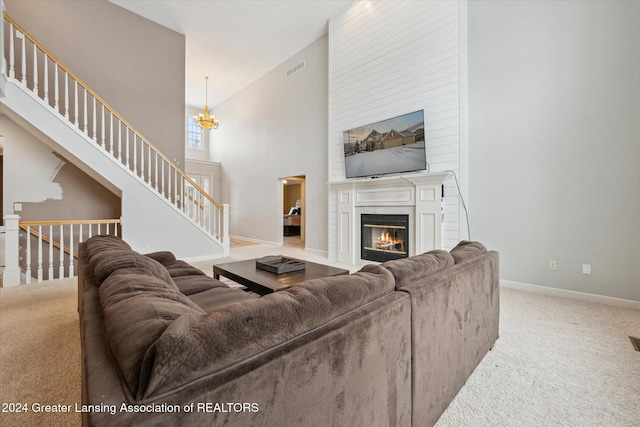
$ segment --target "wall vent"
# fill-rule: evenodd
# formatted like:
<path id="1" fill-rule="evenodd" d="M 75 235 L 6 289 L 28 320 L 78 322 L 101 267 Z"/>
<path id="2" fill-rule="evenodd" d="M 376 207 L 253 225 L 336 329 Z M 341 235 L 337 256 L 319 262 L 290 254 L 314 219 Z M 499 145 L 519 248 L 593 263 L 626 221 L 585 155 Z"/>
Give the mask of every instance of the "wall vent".
<path id="1" fill-rule="evenodd" d="M 299 71 L 305 68 L 305 61 L 303 61 L 301 62 L 290 69 L 289 69 L 286 74 L 288 78 L 289 77 Z"/>

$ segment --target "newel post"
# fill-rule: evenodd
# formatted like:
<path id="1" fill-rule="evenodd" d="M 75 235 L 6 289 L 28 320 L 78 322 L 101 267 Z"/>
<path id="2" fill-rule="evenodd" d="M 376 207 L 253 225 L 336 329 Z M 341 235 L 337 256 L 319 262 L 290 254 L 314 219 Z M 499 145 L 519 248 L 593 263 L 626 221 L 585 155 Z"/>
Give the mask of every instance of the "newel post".
<path id="1" fill-rule="evenodd" d="M 229 204 L 223 204 L 223 231 L 222 235 L 223 249 L 223 254 L 226 258 L 230 253 L 230 248 L 229 225 Z"/>
<path id="2" fill-rule="evenodd" d="M 19 263 L 19 215 L 7 215 L 3 217 L 5 230 L 5 267 L 3 273 L 3 287 L 16 286 L 21 284 L 21 273 Z"/>

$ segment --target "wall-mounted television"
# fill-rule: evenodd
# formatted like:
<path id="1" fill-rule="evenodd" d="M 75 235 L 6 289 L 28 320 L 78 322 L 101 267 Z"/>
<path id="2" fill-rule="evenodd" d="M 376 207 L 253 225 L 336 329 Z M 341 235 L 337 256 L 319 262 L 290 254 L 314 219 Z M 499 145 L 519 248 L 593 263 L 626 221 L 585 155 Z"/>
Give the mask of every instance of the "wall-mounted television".
<path id="1" fill-rule="evenodd" d="M 414 112 L 370 124 L 343 132 L 345 166 L 346 178 L 367 177 L 391 174 L 413 172 L 426 170 L 426 154 L 424 130 L 424 113 L 422 109 Z"/>

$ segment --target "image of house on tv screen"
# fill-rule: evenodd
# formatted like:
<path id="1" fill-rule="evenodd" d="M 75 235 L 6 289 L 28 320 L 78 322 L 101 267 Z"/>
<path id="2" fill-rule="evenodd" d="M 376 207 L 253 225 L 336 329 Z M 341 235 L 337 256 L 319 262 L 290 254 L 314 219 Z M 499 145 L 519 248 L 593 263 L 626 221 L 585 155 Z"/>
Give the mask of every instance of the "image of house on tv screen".
<path id="1" fill-rule="evenodd" d="M 426 157 L 424 127 L 424 115 L 423 110 L 414 112 L 343 132 L 344 144 L 345 170 L 347 178 L 376 176 L 389 174 L 422 171 L 426 169 Z"/>

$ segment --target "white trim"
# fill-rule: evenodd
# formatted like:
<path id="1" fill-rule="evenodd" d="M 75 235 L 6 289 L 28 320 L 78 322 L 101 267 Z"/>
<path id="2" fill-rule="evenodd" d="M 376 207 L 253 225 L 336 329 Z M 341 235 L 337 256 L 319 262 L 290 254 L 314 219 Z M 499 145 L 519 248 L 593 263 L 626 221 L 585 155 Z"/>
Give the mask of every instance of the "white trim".
<path id="1" fill-rule="evenodd" d="M 459 105 L 459 173 L 460 197 L 464 199 L 468 211 L 469 207 L 469 183 L 468 178 L 469 174 L 468 163 L 468 65 L 468 4 L 467 0 L 461 0 L 458 2 L 459 10 L 459 69 L 459 88 L 460 86 Z M 466 226 L 469 220 L 467 214 L 461 200 L 459 202 L 459 240 L 470 239 L 469 235 L 470 231 Z"/>
<path id="2" fill-rule="evenodd" d="M 306 252 L 317 255 L 322 257 L 327 258 L 327 262 L 331 262 L 328 259 L 328 251 L 324 250 L 317 249 L 313 248 L 305 247 L 304 250 Z"/>
<path id="3" fill-rule="evenodd" d="M 577 300 L 596 303 L 605 304 L 618 307 L 632 309 L 640 311 L 640 301 L 629 300 L 581 292 L 555 288 L 519 282 L 500 279 L 500 287 L 540 294 Z"/>
<path id="4" fill-rule="evenodd" d="M 236 238 L 235 239 L 247 241 L 259 244 L 262 244 L 274 246 L 283 246 L 283 244 L 281 243 L 270 241 L 256 239 L 242 236 L 234 235 L 230 235 L 231 240 L 232 239 Z M 231 245 L 231 248 L 233 248 L 233 245 Z"/>

